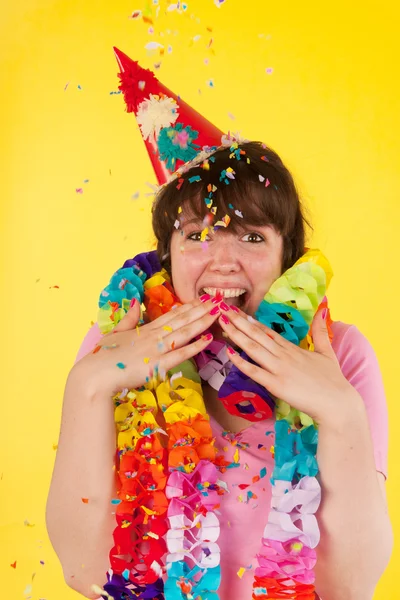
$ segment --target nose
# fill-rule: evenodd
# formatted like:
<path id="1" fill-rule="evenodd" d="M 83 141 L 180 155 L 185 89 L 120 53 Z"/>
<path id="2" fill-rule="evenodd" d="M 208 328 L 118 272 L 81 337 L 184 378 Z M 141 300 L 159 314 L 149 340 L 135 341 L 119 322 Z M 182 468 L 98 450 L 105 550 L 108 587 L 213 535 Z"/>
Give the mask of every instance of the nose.
<path id="1" fill-rule="evenodd" d="M 210 253 L 212 258 L 209 267 L 212 272 L 228 273 L 239 272 L 241 269 L 239 248 L 235 246 L 234 242 L 230 236 L 221 234 L 223 235 L 216 235 L 213 241 L 211 251 Z"/>

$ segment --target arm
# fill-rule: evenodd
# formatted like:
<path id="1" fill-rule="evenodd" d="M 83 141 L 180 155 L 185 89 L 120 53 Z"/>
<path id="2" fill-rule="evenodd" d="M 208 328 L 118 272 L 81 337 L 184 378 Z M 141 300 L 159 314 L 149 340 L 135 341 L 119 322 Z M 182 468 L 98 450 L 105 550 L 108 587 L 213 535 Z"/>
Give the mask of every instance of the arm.
<path id="1" fill-rule="evenodd" d="M 112 534 L 116 524 L 110 499 L 116 498 L 116 478 L 114 465 L 116 444 L 116 434 L 113 414 L 114 410 L 112 401 L 108 398 L 92 398 L 84 394 L 84 382 L 80 380 L 78 364 L 70 372 L 65 389 L 58 449 L 46 509 L 46 525 L 51 542 L 62 566 L 65 581 L 72 588 L 88 598 L 97 598 L 98 594 L 91 593 L 90 586 L 94 583 L 102 587 L 106 582 L 106 572 L 109 567 L 109 552 L 114 544 Z M 83 503 L 82 498 L 89 498 L 89 503 Z"/>
<path id="2" fill-rule="evenodd" d="M 317 456 L 320 472 L 318 477 L 322 488 L 322 500 L 317 516 L 321 534 L 321 540 L 317 547 L 317 563 L 314 569 L 316 577 L 315 587 L 323 600 L 372 600 L 375 588 L 389 561 L 393 547 L 393 533 L 386 505 L 380 487 L 375 466 L 373 451 L 367 416 L 361 396 L 355 391 L 348 399 L 349 410 L 332 422 L 321 423 L 319 429 L 319 438 Z"/>
<path id="3" fill-rule="evenodd" d="M 317 457 L 320 470 L 319 477 L 322 488 L 322 502 L 317 516 L 321 533 L 321 541 L 317 549 L 318 561 L 315 569 L 316 585 L 322 600 L 351 599 L 369 600 L 389 561 L 393 545 L 393 534 L 388 514 L 384 482 L 387 472 L 388 436 L 388 412 L 384 387 L 377 357 L 368 339 L 354 326 L 349 326 L 344 336 L 338 335 L 335 350 L 342 372 L 354 389 L 348 398 L 345 413 L 339 413 L 336 422 L 321 422 L 319 430 L 319 444 Z M 339 593 L 344 587 L 344 594 Z"/>

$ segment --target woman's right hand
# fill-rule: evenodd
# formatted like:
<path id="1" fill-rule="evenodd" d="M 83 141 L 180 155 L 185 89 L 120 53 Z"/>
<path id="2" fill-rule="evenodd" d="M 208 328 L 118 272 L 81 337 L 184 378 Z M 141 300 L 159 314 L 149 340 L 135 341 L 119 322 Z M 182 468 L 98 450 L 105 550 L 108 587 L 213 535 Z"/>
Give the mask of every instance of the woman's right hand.
<path id="1" fill-rule="evenodd" d="M 157 364 L 159 373 L 164 373 L 196 355 L 207 347 L 213 338 L 201 338 L 195 342 L 188 343 L 209 328 L 221 316 L 218 309 L 214 315 L 209 314 L 218 304 L 209 299 L 203 302 L 197 299 L 176 308 L 137 329 L 136 328 L 140 318 L 140 307 L 137 301 L 111 333 L 102 337 L 99 343 L 101 349 L 95 353 L 91 352 L 75 364 L 68 377 L 78 378 L 80 384 L 86 386 L 86 390 L 90 397 L 101 395 L 113 396 L 124 388 L 136 389 L 144 385 Z M 118 363 L 124 365 L 124 368 L 117 367 Z M 106 345 L 110 349 L 102 349 Z"/>

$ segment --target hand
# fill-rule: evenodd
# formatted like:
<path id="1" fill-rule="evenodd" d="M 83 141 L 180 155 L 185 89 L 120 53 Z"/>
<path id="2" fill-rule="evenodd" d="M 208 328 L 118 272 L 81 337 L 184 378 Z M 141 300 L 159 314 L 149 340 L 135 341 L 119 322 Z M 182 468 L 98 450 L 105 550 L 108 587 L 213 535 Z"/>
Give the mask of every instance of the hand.
<path id="1" fill-rule="evenodd" d="M 71 371 L 80 381 L 84 382 L 91 397 L 99 393 L 113 396 L 124 388 L 136 389 L 144 385 L 157 364 L 161 374 L 189 359 L 205 349 L 211 343 L 212 335 L 207 339 L 203 337 L 189 344 L 189 342 L 207 330 L 216 320 L 220 313 L 211 315 L 210 311 L 217 305 L 209 299 L 204 303 L 197 299 L 176 308 L 150 322 L 136 329 L 140 316 L 140 308 L 137 301 L 111 333 L 102 337 L 98 347 L 75 364 Z"/>
<path id="2" fill-rule="evenodd" d="M 247 314 L 237 308 L 237 312 L 231 309 L 219 317 L 219 324 L 232 341 L 258 364 L 252 364 L 235 353 L 227 352 L 234 365 L 253 380 L 265 387 L 275 397 L 284 401 L 296 409 L 307 414 L 319 423 L 324 419 L 328 420 L 345 406 L 349 398 L 358 394 L 341 372 L 340 366 L 330 342 L 326 324 L 322 317 L 322 310 L 317 311 L 312 324 L 312 331 L 314 346 L 314 353 L 302 348 L 288 341 L 284 337 L 257 321 L 250 321 Z M 230 324 L 224 323 L 224 315 L 230 319 Z"/>

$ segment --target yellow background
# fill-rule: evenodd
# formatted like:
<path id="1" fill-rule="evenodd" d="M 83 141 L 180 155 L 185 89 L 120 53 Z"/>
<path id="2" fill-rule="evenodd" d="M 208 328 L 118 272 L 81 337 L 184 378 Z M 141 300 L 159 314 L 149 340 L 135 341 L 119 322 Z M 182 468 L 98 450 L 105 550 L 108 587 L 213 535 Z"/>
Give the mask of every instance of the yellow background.
<path id="1" fill-rule="evenodd" d="M 280 2 L 228 0 L 218 9 L 212 0 L 189 0 L 186 13 L 160 11 L 153 34 L 148 33 L 148 25 L 128 18 L 134 9 L 144 9 L 143 0 L 82 2 L 77 0 L 19 0 L 3 4 L 1 19 L 1 164 L 2 322 L 1 451 L 0 574 L 4 599 L 65 600 L 79 597 L 63 583 L 61 568 L 48 540 L 44 524 L 44 510 L 55 454 L 65 380 L 85 333 L 96 318 L 98 294 L 124 260 L 151 247 L 150 213 L 152 197 L 148 184 L 156 182 L 133 115 L 125 113 L 122 95 L 109 94 L 117 89 L 117 67 L 111 46 L 115 45 L 149 69 L 161 58 L 148 55 L 144 44 L 154 40 L 171 46 L 156 73 L 161 81 L 223 130 L 240 131 L 246 138 L 261 139 L 274 148 L 292 170 L 310 210 L 316 231 L 311 243 L 329 256 L 335 274 L 329 292 L 333 319 L 356 324 L 375 347 L 384 378 L 390 414 L 389 508 L 397 539 L 400 532 L 400 485 L 397 466 L 400 456 L 396 428 L 399 418 L 397 307 L 399 300 L 398 270 L 400 155 L 398 8 L 396 2 L 367 3 L 302 1 Z M 376 600 L 399 600 L 396 564 L 400 565 L 399 543 L 377 590 Z"/>

